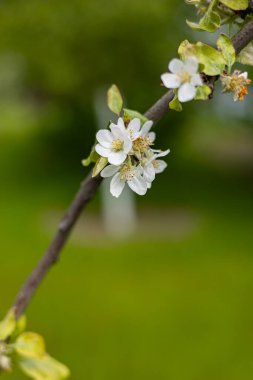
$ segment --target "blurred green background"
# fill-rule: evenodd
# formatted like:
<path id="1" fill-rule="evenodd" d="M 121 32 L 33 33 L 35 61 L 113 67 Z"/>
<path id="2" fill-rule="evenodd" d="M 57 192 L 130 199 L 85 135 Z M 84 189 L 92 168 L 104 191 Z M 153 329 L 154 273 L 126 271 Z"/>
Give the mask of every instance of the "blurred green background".
<path id="1" fill-rule="evenodd" d="M 138 199 L 139 224 L 135 236 L 122 242 L 106 235 L 101 224 L 101 200 L 98 195 L 78 225 L 60 261 L 47 278 L 28 310 L 29 328 L 45 336 L 49 352 L 72 368 L 72 379 L 107 380 L 168 380 L 238 380 L 251 378 L 253 369 L 253 308 L 252 303 L 253 281 L 253 222 L 252 213 L 253 163 L 252 92 L 243 104 L 234 104 L 231 96 L 220 96 L 217 88 L 215 99 L 208 103 L 186 104 L 182 114 L 171 113 L 156 127 L 159 136 L 157 146 L 171 149 L 166 173 L 160 176 L 146 197 Z M 194 39 L 201 38 L 185 28 L 185 17 L 194 18 L 194 9 L 177 0 L 110 0 L 54 0 L 0 0 L 0 143 L 1 185 L 0 189 L 1 231 L 0 312 L 3 316 L 21 285 L 46 248 L 56 228 L 57 222 L 72 198 L 86 172 L 79 162 L 89 153 L 95 134 L 94 94 L 100 88 L 116 82 L 123 92 L 129 107 L 143 112 L 165 91 L 160 85 L 160 74 L 166 71 L 168 61 L 175 56 L 178 44 L 185 38 Z M 23 375 L 17 371 L 9 375 L 10 379 L 24 379 Z"/>

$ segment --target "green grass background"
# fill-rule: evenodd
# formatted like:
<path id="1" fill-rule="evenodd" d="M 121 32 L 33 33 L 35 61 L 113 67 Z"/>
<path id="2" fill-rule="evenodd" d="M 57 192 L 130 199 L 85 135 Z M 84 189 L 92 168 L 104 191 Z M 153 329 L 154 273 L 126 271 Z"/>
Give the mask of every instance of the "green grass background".
<path id="1" fill-rule="evenodd" d="M 62 258 L 49 274 L 30 306 L 28 312 L 29 329 L 40 333 L 46 338 L 48 351 L 70 366 L 73 379 L 174 379 L 178 380 L 217 379 L 250 379 L 253 368 L 252 354 L 253 320 L 252 293 L 253 289 L 252 188 L 250 178 L 238 174 L 238 178 L 209 170 L 200 163 L 196 166 L 189 165 L 186 173 L 187 162 L 180 158 L 178 167 L 169 167 L 167 174 L 157 182 L 156 188 L 139 205 L 139 210 L 148 208 L 152 215 L 152 210 L 170 213 L 176 207 L 194 212 L 200 219 L 195 230 L 179 239 L 159 233 L 158 227 L 152 234 L 141 234 L 121 243 L 108 238 L 102 233 L 93 241 L 82 231 L 84 239 L 80 241 L 75 234 L 64 250 Z M 1 315 L 10 305 L 18 289 L 47 246 L 54 231 L 54 222 L 46 228 L 44 218 L 46 212 L 56 210 L 60 215 L 70 200 L 82 176 L 77 175 L 74 181 L 65 187 L 66 178 L 53 178 L 45 183 L 37 176 L 27 184 L 22 178 L 22 158 L 18 171 L 14 169 L 20 153 L 15 143 L 0 152 L 2 167 L 8 158 L 12 169 L 2 177 L 4 185 L 0 190 L 1 268 L 0 284 L 1 294 Z M 99 210 L 99 198 L 88 210 L 88 215 Z M 8 376 L 13 379 L 24 379 L 18 371 Z"/>

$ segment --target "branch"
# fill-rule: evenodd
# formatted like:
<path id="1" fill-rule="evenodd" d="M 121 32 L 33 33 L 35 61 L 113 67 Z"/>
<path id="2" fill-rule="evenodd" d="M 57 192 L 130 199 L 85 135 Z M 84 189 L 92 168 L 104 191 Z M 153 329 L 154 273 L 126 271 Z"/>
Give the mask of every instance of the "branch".
<path id="1" fill-rule="evenodd" d="M 245 25 L 243 29 L 234 36 L 233 41 L 232 39 L 236 52 L 236 54 L 238 54 L 252 41 L 253 37 L 253 21 L 250 21 Z"/>
<path id="2" fill-rule="evenodd" d="M 15 311 L 15 315 L 17 319 L 21 316 L 30 302 L 32 297 L 42 282 L 45 276 L 51 268 L 57 261 L 68 238 L 72 229 L 82 212 L 95 195 L 103 178 L 99 176 L 93 179 L 90 173 L 84 182 L 83 182 L 79 191 L 73 201 L 64 217 L 60 223 L 56 234 L 45 254 L 23 286 L 18 294 L 13 306 Z M 148 119 L 153 120 L 156 124 L 169 110 L 169 103 L 175 95 L 171 89 L 147 111 L 145 115 Z M 233 43 L 237 54 L 253 39 L 253 21 L 250 21 L 233 39 Z"/>

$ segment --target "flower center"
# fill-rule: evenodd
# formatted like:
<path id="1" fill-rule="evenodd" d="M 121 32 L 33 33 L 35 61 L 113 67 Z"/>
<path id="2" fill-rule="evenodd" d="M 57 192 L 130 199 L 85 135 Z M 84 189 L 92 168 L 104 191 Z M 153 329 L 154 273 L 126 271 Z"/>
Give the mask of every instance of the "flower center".
<path id="1" fill-rule="evenodd" d="M 183 71 L 183 72 L 179 74 L 179 76 L 182 82 L 185 83 L 189 83 L 191 80 L 191 74 L 186 71 Z"/>
<path id="2" fill-rule="evenodd" d="M 133 180 L 133 179 L 135 176 L 135 169 L 129 165 L 124 165 L 121 170 L 120 173 L 121 173 L 121 177 L 120 177 L 122 181 L 129 181 Z"/>
<path id="3" fill-rule="evenodd" d="M 123 148 L 124 142 L 122 140 L 118 139 L 117 139 L 113 141 L 112 144 L 112 148 L 114 152 L 118 152 L 122 150 Z"/>
<path id="4" fill-rule="evenodd" d="M 134 151 L 138 151 L 142 153 L 144 153 L 149 146 L 153 144 L 148 136 L 145 137 L 140 137 L 134 141 L 133 147 Z"/>

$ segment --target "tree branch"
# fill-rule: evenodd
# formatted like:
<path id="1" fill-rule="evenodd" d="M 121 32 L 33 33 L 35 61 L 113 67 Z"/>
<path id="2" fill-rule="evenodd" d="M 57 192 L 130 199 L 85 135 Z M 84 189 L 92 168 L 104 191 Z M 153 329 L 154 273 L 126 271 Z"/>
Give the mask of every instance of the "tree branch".
<path id="1" fill-rule="evenodd" d="M 102 180 L 100 176 L 92 178 L 90 173 L 84 182 L 83 182 L 79 191 L 73 201 L 64 217 L 60 223 L 56 234 L 45 254 L 23 286 L 18 294 L 13 306 L 15 311 L 15 315 L 17 319 L 21 316 L 30 302 L 32 297 L 40 285 L 46 275 L 54 263 L 56 263 L 67 240 L 73 227 L 78 219 L 81 213 L 85 208 L 89 202 L 93 199 Z M 171 89 L 147 111 L 145 115 L 148 119 L 153 120 L 156 124 L 169 110 L 169 103 L 175 95 Z M 237 54 L 253 39 L 253 21 L 250 21 L 233 39 L 233 43 L 236 50 Z"/>

